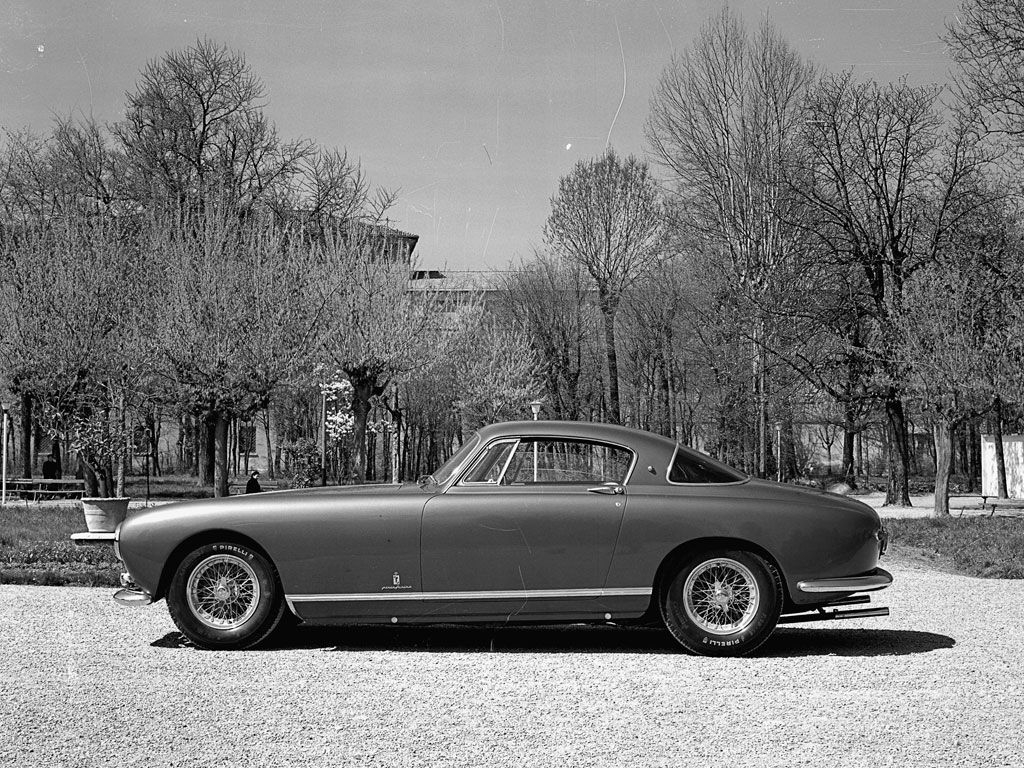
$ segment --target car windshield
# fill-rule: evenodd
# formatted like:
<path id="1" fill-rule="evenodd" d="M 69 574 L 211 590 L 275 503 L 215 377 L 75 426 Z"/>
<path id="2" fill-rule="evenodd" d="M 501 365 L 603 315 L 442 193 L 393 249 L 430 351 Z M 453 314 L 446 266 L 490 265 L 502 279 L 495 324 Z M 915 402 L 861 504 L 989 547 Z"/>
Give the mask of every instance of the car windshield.
<path id="1" fill-rule="evenodd" d="M 420 486 L 445 484 L 464 461 L 479 445 L 481 441 L 479 434 L 475 433 L 464 442 L 457 451 L 432 474 L 421 478 L 419 482 Z"/>

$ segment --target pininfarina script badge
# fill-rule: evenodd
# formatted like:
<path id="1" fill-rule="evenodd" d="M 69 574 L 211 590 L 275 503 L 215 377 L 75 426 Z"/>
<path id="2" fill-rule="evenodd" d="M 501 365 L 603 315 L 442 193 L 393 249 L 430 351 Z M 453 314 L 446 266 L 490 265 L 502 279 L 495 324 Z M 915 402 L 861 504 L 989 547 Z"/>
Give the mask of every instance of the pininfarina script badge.
<path id="1" fill-rule="evenodd" d="M 392 576 L 392 585 L 382 587 L 380 591 L 403 590 L 412 589 L 412 585 L 405 585 L 401 584 L 401 578 L 399 572 L 395 571 Z"/>

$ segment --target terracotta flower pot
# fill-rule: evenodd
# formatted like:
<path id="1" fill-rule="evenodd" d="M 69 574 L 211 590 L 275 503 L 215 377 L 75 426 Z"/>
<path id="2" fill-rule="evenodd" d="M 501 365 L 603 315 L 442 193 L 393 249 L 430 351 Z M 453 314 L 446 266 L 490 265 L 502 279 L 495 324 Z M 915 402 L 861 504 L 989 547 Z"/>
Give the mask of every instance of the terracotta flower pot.
<path id="1" fill-rule="evenodd" d="M 113 532 L 118 524 L 126 518 L 128 509 L 129 498 L 81 498 L 82 505 L 87 527 L 89 532 Z"/>

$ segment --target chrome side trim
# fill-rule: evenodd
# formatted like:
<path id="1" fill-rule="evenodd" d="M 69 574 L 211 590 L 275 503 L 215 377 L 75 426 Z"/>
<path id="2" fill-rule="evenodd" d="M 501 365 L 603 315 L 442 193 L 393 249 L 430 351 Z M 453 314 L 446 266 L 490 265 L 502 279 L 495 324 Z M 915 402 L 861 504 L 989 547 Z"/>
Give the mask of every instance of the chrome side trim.
<path id="1" fill-rule="evenodd" d="M 284 597 L 291 608 L 296 603 L 307 602 L 425 601 L 482 600 L 514 600 L 543 598 L 554 599 L 614 597 L 633 596 L 649 596 L 653 593 L 650 587 L 633 588 L 546 590 L 461 591 L 451 592 L 409 592 L 399 593 L 388 591 L 376 593 L 316 594 L 289 594 Z"/>
<path id="2" fill-rule="evenodd" d="M 885 570 L 878 568 L 873 574 L 863 576 L 809 580 L 799 582 L 797 586 L 800 591 L 808 593 L 829 593 L 870 591 L 883 589 L 891 585 L 894 578 Z"/>

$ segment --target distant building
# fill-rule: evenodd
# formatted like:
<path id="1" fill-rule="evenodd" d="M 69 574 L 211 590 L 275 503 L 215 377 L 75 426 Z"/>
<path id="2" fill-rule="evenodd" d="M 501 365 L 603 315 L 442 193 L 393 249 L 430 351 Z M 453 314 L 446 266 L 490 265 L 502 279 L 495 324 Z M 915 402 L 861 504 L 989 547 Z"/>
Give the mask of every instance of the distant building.
<path id="1" fill-rule="evenodd" d="M 511 272 L 498 270 L 449 270 L 445 271 L 420 269 L 412 271 L 410 291 L 433 295 L 437 300 L 453 305 L 471 297 L 475 297 L 486 303 L 503 289 L 504 280 Z"/>

